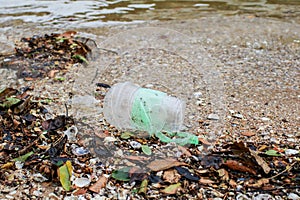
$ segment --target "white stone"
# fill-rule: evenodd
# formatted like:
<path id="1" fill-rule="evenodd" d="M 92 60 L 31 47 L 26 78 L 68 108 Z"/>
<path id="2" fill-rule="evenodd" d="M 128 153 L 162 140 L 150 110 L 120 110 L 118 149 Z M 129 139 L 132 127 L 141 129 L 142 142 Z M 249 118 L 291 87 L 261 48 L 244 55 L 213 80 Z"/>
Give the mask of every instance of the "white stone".
<path id="1" fill-rule="evenodd" d="M 219 116 L 216 114 L 212 113 L 208 115 L 207 119 L 212 120 L 219 120 Z"/>
<path id="2" fill-rule="evenodd" d="M 89 180 L 91 179 L 85 178 L 77 178 L 76 180 L 75 178 L 74 184 L 78 187 L 85 187 L 89 185 L 91 181 Z"/>
<path id="3" fill-rule="evenodd" d="M 236 114 L 232 116 L 239 119 L 243 119 L 244 118 L 242 114 Z"/>
<path id="4" fill-rule="evenodd" d="M 115 142 L 117 139 L 114 137 L 105 137 L 104 141 L 105 143 L 110 142 Z"/>
<path id="5" fill-rule="evenodd" d="M 269 121 L 271 119 L 267 117 L 262 117 L 261 120 L 264 121 Z"/>
<path id="6" fill-rule="evenodd" d="M 289 193 L 288 197 L 287 198 L 291 200 L 300 200 L 300 198 L 297 194 L 293 193 Z"/>
<path id="7" fill-rule="evenodd" d="M 131 147 L 135 148 L 133 149 L 137 149 L 141 148 L 142 144 L 141 146 L 141 143 L 135 141 L 131 141 L 130 143 Z"/>
<path id="8" fill-rule="evenodd" d="M 269 194 L 259 194 L 251 199 L 256 200 L 268 200 L 271 199 L 269 200 L 274 199 L 270 194 Z"/>
<path id="9" fill-rule="evenodd" d="M 287 156 L 291 156 L 294 155 L 299 154 L 299 151 L 297 150 L 291 149 L 287 149 L 285 152 L 286 157 Z"/>
<path id="10" fill-rule="evenodd" d="M 196 92 L 193 94 L 196 99 L 200 98 L 201 96 L 202 98 L 202 93 L 200 92 Z"/>

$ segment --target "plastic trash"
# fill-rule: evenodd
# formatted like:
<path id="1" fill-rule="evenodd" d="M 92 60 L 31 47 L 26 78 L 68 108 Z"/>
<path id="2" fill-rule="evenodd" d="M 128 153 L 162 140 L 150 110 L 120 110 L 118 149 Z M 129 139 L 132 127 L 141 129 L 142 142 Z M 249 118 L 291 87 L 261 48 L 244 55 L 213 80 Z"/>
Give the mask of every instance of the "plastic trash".
<path id="1" fill-rule="evenodd" d="M 129 82 L 125 82 L 123 83 L 119 83 L 112 86 L 106 95 L 104 101 L 103 113 L 107 121 L 120 129 L 126 129 L 146 131 L 152 136 L 153 134 L 163 142 L 174 142 L 180 145 L 191 144 L 198 144 L 198 137 L 189 133 L 184 132 L 180 132 L 184 120 L 185 102 L 177 98 L 170 96 L 163 92 L 155 90 L 143 88 Z M 169 137 L 176 137 L 175 139 Z M 166 131 L 166 134 L 162 133 Z"/>

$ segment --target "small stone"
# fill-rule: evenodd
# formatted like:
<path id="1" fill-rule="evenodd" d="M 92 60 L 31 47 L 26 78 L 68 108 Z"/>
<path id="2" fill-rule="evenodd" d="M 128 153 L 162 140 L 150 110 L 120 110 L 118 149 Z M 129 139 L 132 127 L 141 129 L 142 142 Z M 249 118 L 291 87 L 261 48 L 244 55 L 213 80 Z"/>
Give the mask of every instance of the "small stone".
<path id="1" fill-rule="evenodd" d="M 44 182 L 48 180 L 46 177 L 45 177 L 40 173 L 35 173 L 37 174 L 33 174 L 33 179 L 38 182 Z"/>
<path id="2" fill-rule="evenodd" d="M 10 195 L 6 195 L 4 196 L 8 199 L 14 199 L 14 197 Z"/>
<path id="3" fill-rule="evenodd" d="M 208 115 L 207 119 L 212 120 L 219 120 L 219 116 L 216 114 L 212 113 Z"/>
<path id="4" fill-rule="evenodd" d="M 20 161 L 16 161 L 15 163 L 15 167 L 18 169 L 22 169 L 24 164 L 24 163 Z"/>
<path id="5" fill-rule="evenodd" d="M 200 92 L 196 92 L 193 94 L 196 99 L 200 98 L 201 96 L 202 98 L 202 93 Z"/>
<path id="6" fill-rule="evenodd" d="M 114 137 L 105 137 L 104 141 L 105 143 L 110 142 L 115 142 L 117 139 Z"/>
<path id="7" fill-rule="evenodd" d="M 253 197 L 253 200 L 260 200 L 269 199 L 273 199 L 273 197 L 269 194 L 258 194 L 257 196 Z"/>
<path id="8" fill-rule="evenodd" d="M 241 191 L 243 187 L 242 185 L 237 185 L 236 189 L 237 191 Z"/>
<path id="9" fill-rule="evenodd" d="M 266 117 L 262 117 L 261 120 L 267 122 L 265 121 L 270 121 L 270 118 Z"/>
<path id="10" fill-rule="evenodd" d="M 242 114 L 235 114 L 232 116 L 239 119 L 243 119 L 244 118 Z"/>
<path id="11" fill-rule="evenodd" d="M 14 190 L 10 192 L 9 195 L 14 195 L 18 192 L 15 190 Z"/>
<path id="12" fill-rule="evenodd" d="M 295 140 L 294 138 L 287 138 L 287 141 L 292 143 L 296 141 Z"/>
<path id="13" fill-rule="evenodd" d="M 135 141 L 131 141 L 130 144 L 132 148 L 136 149 L 140 149 L 142 145 L 141 144 L 141 143 Z"/>
<path id="14" fill-rule="evenodd" d="M 79 178 L 75 179 L 74 184 L 78 187 L 82 187 L 80 188 L 88 186 L 90 183 L 91 182 L 90 179 L 86 178 Z"/>
<path id="15" fill-rule="evenodd" d="M 87 154 L 91 152 L 89 150 L 84 148 L 85 147 L 79 147 L 77 148 L 76 148 L 72 150 L 73 154 L 77 155 L 78 156 L 82 156 Z"/>
<path id="16" fill-rule="evenodd" d="M 291 156 L 294 155 L 299 154 L 299 151 L 297 150 L 291 149 L 287 149 L 285 152 L 286 157 L 287 156 Z"/>
<path id="17" fill-rule="evenodd" d="M 49 198 L 55 200 L 59 200 L 60 199 L 56 194 L 52 193 L 50 193 L 49 196 Z"/>
<path id="18" fill-rule="evenodd" d="M 43 194 L 38 190 L 34 190 L 32 194 L 35 196 L 41 196 Z"/>
<path id="19" fill-rule="evenodd" d="M 291 200 L 300 200 L 300 198 L 297 194 L 293 193 L 289 193 L 288 197 L 287 198 Z"/>
<path id="20" fill-rule="evenodd" d="M 144 86 L 147 88 L 153 88 L 154 85 L 152 84 L 148 84 Z"/>

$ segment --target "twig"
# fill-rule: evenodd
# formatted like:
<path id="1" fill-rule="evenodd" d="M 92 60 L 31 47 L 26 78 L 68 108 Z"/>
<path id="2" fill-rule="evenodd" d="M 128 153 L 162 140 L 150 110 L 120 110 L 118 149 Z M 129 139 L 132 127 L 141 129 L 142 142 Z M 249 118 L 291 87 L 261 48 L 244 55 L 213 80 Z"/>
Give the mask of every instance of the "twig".
<path id="1" fill-rule="evenodd" d="M 288 171 L 298 162 L 296 161 L 293 163 L 284 170 L 281 172 L 267 179 L 269 179 L 270 180 L 275 178 Z"/>

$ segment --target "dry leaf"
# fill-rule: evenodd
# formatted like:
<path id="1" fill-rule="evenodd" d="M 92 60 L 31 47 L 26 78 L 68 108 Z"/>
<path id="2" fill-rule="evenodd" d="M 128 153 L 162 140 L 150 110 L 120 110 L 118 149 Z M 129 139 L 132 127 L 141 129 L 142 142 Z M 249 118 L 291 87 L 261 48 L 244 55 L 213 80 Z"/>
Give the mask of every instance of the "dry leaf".
<path id="1" fill-rule="evenodd" d="M 101 176 L 96 183 L 89 187 L 89 190 L 96 193 L 99 193 L 101 189 L 105 187 L 107 182 L 107 178 L 105 176 Z"/>
<path id="2" fill-rule="evenodd" d="M 172 183 L 178 183 L 179 179 L 180 181 L 181 175 L 174 169 L 169 170 L 165 171 L 163 175 L 163 179 L 167 182 Z"/>
<path id="3" fill-rule="evenodd" d="M 140 194 L 144 194 L 145 196 L 147 192 L 148 180 L 146 179 L 144 179 L 141 184 L 140 187 L 140 188 L 138 192 Z"/>
<path id="4" fill-rule="evenodd" d="M 158 159 L 153 161 L 146 166 L 151 169 L 153 171 L 160 171 L 164 170 L 177 166 L 184 166 L 182 165 L 186 166 L 187 164 L 183 162 L 180 162 L 175 159 L 171 158 L 166 158 L 168 159 Z"/>
<path id="5" fill-rule="evenodd" d="M 231 169 L 232 170 L 234 170 L 242 172 L 246 172 L 256 175 L 256 171 L 246 166 L 242 165 L 243 164 L 239 162 L 234 160 L 228 160 L 222 165 L 224 165 Z"/>
<path id="6" fill-rule="evenodd" d="M 14 166 L 14 162 L 10 162 L 3 164 L 1 167 L 1 169 L 8 169 Z"/>
<path id="7" fill-rule="evenodd" d="M 204 184 L 211 184 L 215 183 L 215 182 L 209 179 L 204 178 L 200 178 L 199 183 Z"/>
<path id="8" fill-rule="evenodd" d="M 259 156 L 256 152 L 250 149 L 249 149 L 251 156 L 255 158 L 256 162 L 259 164 L 266 174 L 268 174 L 271 170 L 271 169 L 268 165 L 264 160 L 264 159 Z"/>
<path id="9" fill-rule="evenodd" d="M 88 189 L 80 188 L 76 190 L 73 194 L 76 196 L 82 195 L 86 194 L 87 190 Z"/>
<path id="10" fill-rule="evenodd" d="M 150 157 L 138 156 L 124 156 L 124 159 L 132 160 L 139 161 L 145 161 L 150 159 Z"/>
<path id="11" fill-rule="evenodd" d="M 230 180 L 229 179 L 229 175 L 228 172 L 224 169 L 223 168 L 216 171 L 218 172 L 221 179 L 221 180 L 226 181 Z"/>
<path id="12" fill-rule="evenodd" d="M 162 192 L 162 193 L 170 195 L 175 194 L 176 194 L 181 185 L 181 183 L 176 183 L 178 184 L 175 184 L 168 186 L 160 192 Z"/>
<path id="13" fill-rule="evenodd" d="M 252 184 L 248 184 L 249 188 L 250 187 L 260 188 L 266 184 L 270 183 L 269 182 L 269 179 L 267 178 L 263 178 L 259 179 L 256 183 Z"/>
<path id="14" fill-rule="evenodd" d="M 52 70 L 48 72 L 48 77 L 52 78 L 56 76 L 54 75 L 60 71 L 58 70 Z"/>
<path id="15" fill-rule="evenodd" d="M 59 36 L 66 38 L 71 38 L 78 33 L 75 31 L 67 31 L 63 33 Z"/>
<path id="16" fill-rule="evenodd" d="M 203 144 L 207 145 L 211 145 L 211 143 L 206 140 L 207 139 L 201 138 L 199 136 L 198 140 Z"/>
<path id="17" fill-rule="evenodd" d="M 258 151 L 262 151 L 266 149 L 267 148 L 269 147 L 266 145 L 261 145 L 263 146 L 259 147 Z"/>
<path id="18" fill-rule="evenodd" d="M 238 187 L 237 186 L 237 183 L 232 179 L 229 180 L 229 185 L 233 187 L 234 188 Z"/>
<path id="19" fill-rule="evenodd" d="M 241 135 L 250 137 L 255 135 L 257 134 L 251 131 L 244 131 L 246 132 L 241 132 Z"/>
<path id="20" fill-rule="evenodd" d="M 191 157 L 192 155 L 189 150 L 185 147 L 178 145 L 178 148 L 183 154 L 184 155 L 187 157 Z"/>

